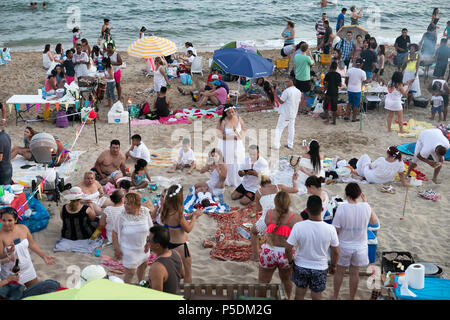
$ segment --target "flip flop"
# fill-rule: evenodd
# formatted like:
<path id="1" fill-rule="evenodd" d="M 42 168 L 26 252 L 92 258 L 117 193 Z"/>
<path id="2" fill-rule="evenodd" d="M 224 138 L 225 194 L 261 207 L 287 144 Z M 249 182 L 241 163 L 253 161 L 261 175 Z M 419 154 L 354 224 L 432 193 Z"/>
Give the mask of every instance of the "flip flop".
<path id="1" fill-rule="evenodd" d="M 396 192 L 396 190 L 390 185 L 388 186 L 383 186 L 380 191 L 384 193 L 395 194 Z"/>

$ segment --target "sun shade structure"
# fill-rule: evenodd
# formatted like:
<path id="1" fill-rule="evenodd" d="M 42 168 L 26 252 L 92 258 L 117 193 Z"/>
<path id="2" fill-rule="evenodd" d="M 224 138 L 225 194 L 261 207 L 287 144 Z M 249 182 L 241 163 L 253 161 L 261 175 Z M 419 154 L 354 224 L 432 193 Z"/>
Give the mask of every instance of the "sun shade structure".
<path id="1" fill-rule="evenodd" d="M 156 57 L 167 56 L 175 53 L 177 50 L 175 43 L 167 39 L 154 36 L 150 36 L 148 37 L 144 37 L 140 39 L 136 40 L 128 47 L 127 52 L 130 55 L 142 58 L 152 58 Z"/>
<path id="2" fill-rule="evenodd" d="M 23 300 L 185 300 L 180 296 L 134 285 L 117 283 L 106 279 L 100 279 L 98 280 L 92 281 L 79 288 L 74 288 L 26 298 Z"/>
<path id="3" fill-rule="evenodd" d="M 357 35 L 361 35 L 364 38 L 365 35 L 368 34 L 368 31 L 358 25 L 346 25 L 342 27 L 341 28 L 337 33 L 337 37 L 338 35 L 341 39 L 345 39 L 347 32 L 350 31 L 353 33 L 353 37 L 354 39 Z"/>
<path id="4" fill-rule="evenodd" d="M 233 75 L 244 76 L 248 78 L 264 77 L 269 76 L 273 73 L 274 66 L 270 61 L 263 57 L 252 51 L 241 48 L 229 48 L 225 49 L 221 49 L 214 51 L 213 60 L 222 70 Z"/>

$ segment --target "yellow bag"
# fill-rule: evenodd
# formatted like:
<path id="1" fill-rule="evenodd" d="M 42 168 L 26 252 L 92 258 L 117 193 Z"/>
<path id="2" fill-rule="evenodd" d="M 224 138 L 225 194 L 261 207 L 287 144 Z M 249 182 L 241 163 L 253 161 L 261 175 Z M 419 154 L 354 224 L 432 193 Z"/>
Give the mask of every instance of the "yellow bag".
<path id="1" fill-rule="evenodd" d="M 44 108 L 43 113 L 43 117 L 45 120 L 50 122 L 51 121 L 50 119 L 52 111 L 49 107 L 46 111 Z"/>

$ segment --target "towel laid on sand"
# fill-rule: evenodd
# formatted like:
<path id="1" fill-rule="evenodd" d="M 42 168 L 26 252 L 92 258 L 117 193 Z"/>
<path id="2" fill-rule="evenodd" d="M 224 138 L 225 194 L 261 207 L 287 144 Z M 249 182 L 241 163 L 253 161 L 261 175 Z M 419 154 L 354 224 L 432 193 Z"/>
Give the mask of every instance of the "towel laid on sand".
<path id="1" fill-rule="evenodd" d="M 147 165 L 150 167 L 172 167 L 177 160 L 179 156 L 179 149 L 173 148 L 160 148 L 155 150 L 151 151 L 151 156 L 150 163 Z M 195 162 L 196 160 L 197 167 L 205 165 L 208 158 L 208 156 L 206 153 L 202 153 L 194 152 Z"/>
<path id="2" fill-rule="evenodd" d="M 434 128 L 436 127 L 430 123 L 423 121 L 417 121 L 413 119 L 411 119 L 406 123 L 408 124 L 403 126 L 403 131 L 404 129 L 405 133 L 399 133 L 397 134 L 401 137 L 413 137 L 418 138 L 419 134 L 424 130 Z M 398 123 L 395 123 L 391 125 L 392 130 L 399 131 L 399 127 Z"/>
<path id="3" fill-rule="evenodd" d="M 131 126 L 150 125 L 157 125 L 164 124 L 168 125 L 173 124 L 190 124 L 192 123 L 188 118 L 184 116 L 179 116 L 171 115 L 167 117 L 162 117 L 158 120 L 140 119 L 132 119 L 131 122 Z"/>
<path id="4" fill-rule="evenodd" d="M 27 186 L 31 187 L 32 180 L 36 180 L 37 175 L 44 176 L 45 172 L 45 168 L 43 164 L 39 164 L 33 161 L 25 160 L 22 156 L 18 155 L 12 162 L 13 170 L 13 176 L 12 178 L 16 183 L 21 182 L 25 183 Z M 61 178 L 67 180 L 70 176 L 76 169 L 76 165 L 79 158 L 85 151 L 71 151 L 70 154 L 70 160 L 62 163 L 61 166 L 55 168 Z M 20 168 L 25 165 L 32 165 L 32 167 L 25 169 Z"/>
<path id="5" fill-rule="evenodd" d="M 53 251 L 57 252 L 61 251 L 65 251 L 81 253 L 92 254 L 96 248 L 100 247 L 103 243 L 103 239 L 99 238 L 92 240 L 88 239 L 80 240 L 71 240 L 63 238 L 60 238 L 56 243 L 53 249 Z"/>
<path id="6" fill-rule="evenodd" d="M 195 192 L 195 187 L 193 186 L 189 189 L 189 193 L 186 198 L 184 202 L 184 208 L 186 212 L 192 213 L 196 210 L 194 206 L 198 201 L 198 197 L 196 193 Z M 213 201 L 219 205 L 215 206 L 211 206 L 204 209 L 205 214 L 206 213 L 227 213 L 231 210 L 230 209 L 229 205 L 225 203 L 220 201 L 219 197 L 213 196 L 212 197 Z"/>
<path id="7" fill-rule="evenodd" d="M 193 108 L 185 108 L 181 110 L 178 110 L 174 111 L 174 114 L 180 114 L 180 115 L 188 118 L 188 119 L 209 118 L 217 118 L 221 116 L 222 114 L 222 110 L 223 108 L 216 107 L 212 107 L 212 108 L 205 109 Z"/>
<path id="8" fill-rule="evenodd" d="M 406 154 L 410 155 L 414 155 L 414 153 L 416 144 L 415 142 L 413 143 L 409 143 L 397 146 L 398 150 L 403 153 Z M 446 161 L 450 161 L 450 148 L 445 155 L 444 158 Z"/>

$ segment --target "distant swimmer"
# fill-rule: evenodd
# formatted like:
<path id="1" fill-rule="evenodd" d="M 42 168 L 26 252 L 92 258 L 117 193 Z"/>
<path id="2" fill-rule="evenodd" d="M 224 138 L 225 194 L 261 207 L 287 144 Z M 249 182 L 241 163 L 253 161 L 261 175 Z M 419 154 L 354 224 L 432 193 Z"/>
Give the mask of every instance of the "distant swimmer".
<path id="1" fill-rule="evenodd" d="M 320 7 L 327 7 L 328 4 L 335 5 L 337 4 L 335 2 L 331 2 L 326 0 L 322 0 L 317 3 L 320 5 L 322 6 Z"/>

